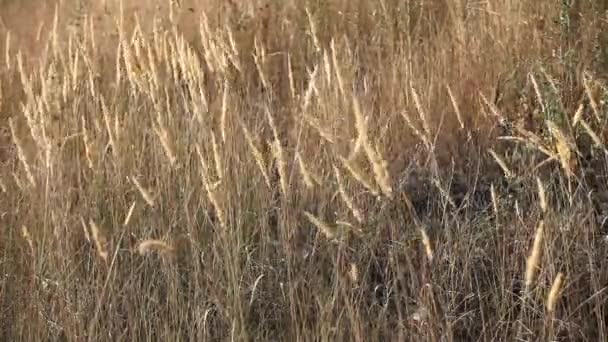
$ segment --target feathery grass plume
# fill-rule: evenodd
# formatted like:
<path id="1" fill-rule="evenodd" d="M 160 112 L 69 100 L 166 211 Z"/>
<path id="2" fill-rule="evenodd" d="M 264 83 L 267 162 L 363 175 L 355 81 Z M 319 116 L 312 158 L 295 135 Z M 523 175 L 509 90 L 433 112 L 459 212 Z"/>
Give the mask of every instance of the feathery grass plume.
<path id="1" fill-rule="evenodd" d="M 548 205 L 546 195 L 545 189 L 540 178 L 536 177 L 537 184 L 539 197 L 539 201 L 541 209 L 543 214 L 546 214 L 548 209 Z"/>
<path id="2" fill-rule="evenodd" d="M 495 216 L 498 216 L 499 207 L 498 206 L 498 196 L 497 196 L 494 184 L 493 182 L 490 187 L 492 203 Z"/>
<path id="3" fill-rule="evenodd" d="M 533 86 L 535 93 L 537 97 L 537 100 L 541 106 L 541 110 L 544 114 L 546 111 L 546 109 L 544 101 L 541 93 L 540 88 L 533 74 L 529 72 L 529 78 Z"/>
<path id="4" fill-rule="evenodd" d="M 169 244 L 161 240 L 154 240 L 145 240 L 139 243 L 137 247 L 138 253 L 141 255 L 146 255 L 150 253 L 155 252 L 162 255 L 171 255 L 174 251 L 174 247 Z"/>
<path id="5" fill-rule="evenodd" d="M 422 106 L 417 93 L 413 86 L 410 86 L 410 88 L 416 109 L 421 120 L 423 129 L 426 136 L 428 137 L 432 137 L 433 135 L 431 130 L 429 121 L 425 112 Z"/>
<path id="6" fill-rule="evenodd" d="M 377 185 L 379 186 L 382 193 L 388 198 L 392 198 L 393 194 L 393 190 L 391 184 L 391 180 L 390 175 L 388 171 L 388 163 L 381 155 L 377 149 L 372 147 L 370 143 L 366 143 L 368 144 L 364 144 L 364 149 L 372 166 L 372 168 Z"/>
<path id="7" fill-rule="evenodd" d="M 450 84 L 446 84 L 447 91 L 451 101 L 451 103 L 454 109 L 456 117 L 459 123 L 460 127 L 460 129 L 464 129 L 465 127 L 463 119 L 457 102 L 449 85 Z"/>
<path id="8" fill-rule="evenodd" d="M 332 240 L 334 239 L 338 236 L 338 232 L 337 227 L 331 226 L 328 224 L 319 219 L 310 213 L 304 210 L 304 214 L 311 223 L 315 226 L 325 235 L 327 239 Z"/>
<path id="9" fill-rule="evenodd" d="M 313 127 L 318 134 L 324 139 L 328 142 L 332 144 L 335 144 L 335 137 L 323 127 L 319 120 L 311 116 L 305 114 L 303 115 L 304 121 L 305 121 L 312 127 Z"/>
<path id="10" fill-rule="evenodd" d="M 551 134 L 555 140 L 555 149 L 559 158 L 562 167 L 565 173 L 568 178 L 572 178 L 574 175 L 574 169 L 576 166 L 576 161 L 575 157 L 576 145 L 569 136 L 566 135 L 553 121 L 547 120 L 547 125 Z"/>
<path id="11" fill-rule="evenodd" d="M 26 174 L 28 180 L 32 186 L 35 186 L 35 179 L 32 171 L 32 167 L 26 155 L 23 143 L 17 134 L 16 128 L 12 116 L 9 120 L 9 124 L 14 143 L 17 149 L 18 157 L 24 167 Z"/>
<path id="12" fill-rule="evenodd" d="M 150 207 L 154 207 L 155 205 L 155 200 L 153 195 L 141 185 L 141 183 L 134 177 L 130 177 L 130 178 L 132 182 L 140 193 L 142 197 Z"/>
<path id="13" fill-rule="evenodd" d="M 258 285 L 261 280 L 264 276 L 263 272 L 260 276 L 258 276 L 254 282 L 252 289 L 251 296 L 249 301 L 249 305 L 250 307 L 253 303 Z"/>
<path id="14" fill-rule="evenodd" d="M 428 261 L 431 262 L 433 261 L 433 251 L 430 239 L 425 229 L 421 227 L 419 229 L 421 236 L 422 242 Z"/>
<path id="15" fill-rule="evenodd" d="M 488 151 L 493 157 L 501 168 L 507 178 L 513 178 L 514 174 L 508 167 L 506 163 L 504 161 L 494 150 L 490 148 Z"/>
<path id="16" fill-rule="evenodd" d="M 358 283 L 360 279 L 360 275 L 359 270 L 356 264 L 355 263 L 351 263 L 349 268 L 348 275 L 353 284 L 357 284 Z"/>
<path id="17" fill-rule="evenodd" d="M 591 138 L 597 148 L 602 148 L 605 146 L 604 145 L 600 138 L 584 120 L 580 120 L 580 123 L 583 127 L 586 132 Z"/>
<path id="18" fill-rule="evenodd" d="M 534 280 L 536 273 L 537 269 L 540 265 L 542 253 L 542 245 L 544 234 L 544 221 L 540 220 L 535 236 L 531 253 L 526 261 L 525 284 L 526 290 L 529 290 Z"/>
<path id="19" fill-rule="evenodd" d="M 81 116 L 82 126 L 82 134 L 85 151 L 85 156 L 87 160 L 88 165 L 91 170 L 93 170 L 97 160 L 97 154 L 95 149 L 91 145 L 91 140 L 88 134 L 88 131 L 86 127 L 86 122 L 84 116 Z"/>
<path id="20" fill-rule="evenodd" d="M 355 179 L 367 189 L 375 196 L 378 196 L 380 190 L 377 187 L 373 182 L 373 181 L 369 179 L 357 165 L 355 165 L 354 161 L 349 161 L 343 157 L 339 157 L 343 164 Z"/>
<path id="21" fill-rule="evenodd" d="M 224 171 L 223 164 L 216 137 L 214 132 L 211 132 L 211 138 L 212 146 L 216 175 L 219 180 L 222 180 L 224 176 Z"/>
<path id="22" fill-rule="evenodd" d="M 9 30 L 6 34 L 5 45 L 5 58 L 6 68 L 9 72 L 12 68 L 11 53 L 10 49 L 11 45 L 11 33 Z"/>
<path id="23" fill-rule="evenodd" d="M 320 181 L 314 176 L 311 173 L 307 168 L 300 153 L 296 153 L 296 160 L 297 160 L 301 176 L 305 185 L 308 189 L 312 189 L 315 185 L 316 184 L 320 184 Z"/>
<path id="24" fill-rule="evenodd" d="M 225 145 L 227 139 L 226 130 L 227 111 L 228 101 L 228 90 L 229 92 L 228 80 L 225 80 L 223 89 L 222 102 L 220 120 L 220 129 L 221 133 L 222 141 Z"/>
<path id="25" fill-rule="evenodd" d="M 302 112 L 306 117 L 308 108 L 310 105 L 313 94 L 318 96 L 318 90 L 316 86 L 317 76 L 319 66 L 315 64 L 315 67 L 312 72 L 309 72 L 309 81 L 304 95 L 302 107 Z"/>
<path id="26" fill-rule="evenodd" d="M 341 65 L 338 61 L 337 54 L 337 50 L 335 44 L 335 40 L 332 38 L 330 45 L 331 54 L 333 66 L 336 74 L 336 78 L 338 83 L 338 88 L 342 96 L 345 96 L 345 88 L 343 79 L 342 75 L 340 71 L 340 65 Z"/>
<path id="27" fill-rule="evenodd" d="M 175 145 L 172 138 L 169 133 L 169 132 L 164 124 L 162 119 L 158 118 L 156 125 L 153 125 L 153 129 L 160 141 L 164 151 L 169 160 L 170 166 L 175 167 L 177 160 Z"/>
<path id="28" fill-rule="evenodd" d="M 251 150 L 253 156 L 257 164 L 268 187 L 272 188 L 270 180 L 266 168 L 263 155 L 260 150 L 256 147 L 255 143 L 251 134 L 243 122 L 240 122 L 243 131 L 248 144 Z"/>
<path id="29" fill-rule="evenodd" d="M 562 272 L 559 272 L 553 282 L 551 287 L 547 298 L 546 307 L 548 314 L 553 314 L 555 310 L 557 302 L 560 296 L 564 276 Z"/>
<path id="30" fill-rule="evenodd" d="M 334 165 L 333 167 L 339 190 L 341 197 L 348 207 L 355 218 L 359 223 L 362 223 L 364 219 L 362 214 L 360 210 L 356 207 L 353 200 L 346 192 L 342 178 L 339 169 Z"/>
<path id="31" fill-rule="evenodd" d="M 310 36 L 312 37 L 313 44 L 316 50 L 316 52 L 320 52 L 321 51 L 321 47 L 318 38 L 316 26 L 313 19 L 312 15 L 308 7 L 306 7 L 305 10 L 308 19 L 310 32 Z"/>
<path id="32" fill-rule="evenodd" d="M 127 227 L 131 219 L 136 205 L 136 201 L 133 201 L 133 202 L 130 207 L 123 223 L 123 227 Z"/>
<path id="33" fill-rule="evenodd" d="M 573 117 L 572 122 L 572 127 L 575 127 L 577 124 L 581 119 L 584 112 L 584 104 L 582 103 L 580 103 Z"/>
<path id="34" fill-rule="evenodd" d="M 34 250 L 33 240 L 29 231 L 25 225 L 22 225 L 21 232 L 23 237 L 28 245 L 29 250 L 33 256 Z"/>
<path id="35" fill-rule="evenodd" d="M 106 249 L 107 242 L 105 238 L 101 233 L 99 228 L 96 223 L 92 220 L 90 220 L 91 238 L 95 244 L 98 255 L 106 263 L 108 259 L 108 252 Z"/>
<path id="36" fill-rule="evenodd" d="M 602 122 L 600 115 L 599 107 L 592 90 L 591 88 L 590 81 L 587 75 L 586 74 L 583 78 L 583 83 L 585 90 L 585 92 L 589 100 L 590 105 L 596 118 L 598 122 Z"/>
<path id="37" fill-rule="evenodd" d="M 272 149 L 273 155 L 275 159 L 278 173 L 279 174 L 281 190 L 284 196 L 288 195 L 289 186 L 287 182 L 287 166 L 284 155 L 284 151 L 281 142 L 279 138 L 278 130 L 273 117 L 268 108 L 265 109 L 268 121 L 273 133 L 274 138 L 274 142 L 272 145 Z"/>
<path id="38" fill-rule="evenodd" d="M 407 112 L 402 111 L 400 114 L 401 114 L 405 121 L 408 126 L 412 130 L 414 134 L 425 146 L 428 150 L 431 150 L 432 146 L 430 138 L 427 136 L 416 127 L 411 120 Z"/>

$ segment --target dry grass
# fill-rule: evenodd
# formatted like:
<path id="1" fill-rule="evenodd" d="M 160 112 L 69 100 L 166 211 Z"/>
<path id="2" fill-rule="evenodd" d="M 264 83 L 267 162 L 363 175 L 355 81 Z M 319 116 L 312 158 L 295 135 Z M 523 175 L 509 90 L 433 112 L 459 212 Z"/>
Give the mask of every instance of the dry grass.
<path id="1" fill-rule="evenodd" d="M 99 1 L 61 0 L 44 2 L 0 0 L 0 227 L 0 340 L 167 340 L 493 341 L 497 340 L 608 341 L 608 188 L 607 63 L 608 24 L 604 2 L 506 1 L 220 1 Z"/>

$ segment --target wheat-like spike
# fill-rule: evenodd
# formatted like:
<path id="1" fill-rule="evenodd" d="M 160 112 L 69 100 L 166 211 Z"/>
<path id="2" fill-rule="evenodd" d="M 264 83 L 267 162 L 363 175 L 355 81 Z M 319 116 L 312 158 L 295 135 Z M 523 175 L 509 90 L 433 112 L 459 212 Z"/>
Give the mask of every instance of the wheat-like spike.
<path id="1" fill-rule="evenodd" d="M 345 90 L 344 81 L 342 75 L 340 71 L 340 63 L 338 63 L 337 52 L 334 39 L 332 39 L 330 43 L 330 47 L 332 55 L 332 61 L 334 69 L 336 74 L 336 78 L 338 83 L 338 88 L 342 96 L 345 96 Z"/>
<path id="2" fill-rule="evenodd" d="M 162 255 L 168 255 L 174 253 L 174 247 L 169 244 L 161 240 L 154 240 L 145 240 L 139 243 L 137 247 L 138 253 L 141 255 L 146 255 L 152 252 L 156 252 Z"/>
<path id="3" fill-rule="evenodd" d="M 176 166 L 177 159 L 175 145 L 166 127 L 163 123 L 163 120 L 159 118 L 158 120 L 158 124 L 153 126 L 154 131 L 158 137 L 160 141 L 164 151 L 169 160 L 170 166 Z"/>
<path id="4" fill-rule="evenodd" d="M 433 250 L 430 239 L 425 229 L 424 228 L 420 228 L 419 230 L 421 235 L 422 241 L 422 243 L 424 247 L 425 253 L 429 262 L 433 262 Z"/>
<path id="5" fill-rule="evenodd" d="M 334 165 L 333 167 L 341 197 L 348 207 L 355 218 L 361 224 L 364 220 L 363 216 L 360 210 L 356 206 L 351 196 L 347 194 L 344 185 L 342 177 L 338 168 Z"/>
<path id="6" fill-rule="evenodd" d="M 35 179 L 32 171 L 32 167 L 25 153 L 24 145 L 23 143 L 17 134 L 16 128 L 13 119 L 9 117 L 9 124 L 11 132 L 17 151 L 18 157 L 24 167 L 28 180 L 32 186 L 35 186 Z"/>
<path id="7" fill-rule="evenodd" d="M 376 196 L 379 194 L 379 190 L 368 177 L 365 176 L 361 169 L 352 162 L 340 157 L 343 164 L 355 179 L 356 180 L 372 193 L 372 195 Z"/>
<path id="8" fill-rule="evenodd" d="M 556 124 L 548 120 L 547 125 L 551 134 L 555 139 L 555 149 L 559 157 L 560 162 L 565 173 L 568 178 L 572 178 L 574 175 L 574 168 L 576 161 L 574 154 L 576 150 L 576 145 L 571 138 L 566 135 Z"/>
<path id="9" fill-rule="evenodd" d="M 363 145 L 368 159 L 371 164 L 375 179 L 383 194 L 388 198 L 392 198 L 393 192 L 391 184 L 391 180 L 390 175 L 388 171 L 388 165 L 387 161 L 383 158 L 377 149 L 373 148 L 369 142 Z"/>
<path id="10" fill-rule="evenodd" d="M 548 205 L 546 195 L 545 189 L 540 178 L 536 177 L 537 184 L 539 197 L 539 201 L 541 209 L 544 215 L 545 214 L 546 214 L 548 209 Z"/>
<path id="11" fill-rule="evenodd" d="M 211 132 L 211 138 L 212 146 L 216 175 L 219 180 L 222 180 L 224 176 L 224 171 L 223 164 L 216 137 L 214 132 Z"/>
<path id="12" fill-rule="evenodd" d="M 319 180 L 311 174 L 311 173 L 307 168 L 300 153 L 296 153 L 296 160 L 297 160 L 300 172 L 301 175 L 305 185 L 308 189 L 312 189 L 315 185 L 316 184 L 320 184 Z"/>
<path id="13" fill-rule="evenodd" d="M 83 233 L 86 240 L 86 241 L 90 243 L 91 242 L 91 238 L 87 224 L 82 216 L 80 218 L 81 225 L 83 229 Z"/>
<path id="14" fill-rule="evenodd" d="M 588 77 L 583 77 L 583 83 L 585 90 L 585 92 L 589 100 L 592 109 L 595 116 L 599 123 L 601 120 L 599 108 L 597 102 L 594 97 L 592 90 L 590 86 Z"/>
<path id="15" fill-rule="evenodd" d="M 306 122 L 312 127 L 313 127 L 320 136 L 328 142 L 332 144 L 335 144 L 335 137 L 322 126 L 318 119 L 317 119 L 305 114 L 303 117 Z"/>
<path id="16" fill-rule="evenodd" d="M 227 111 L 228 101 L 228 93 L 229 89 L 228 84 L 228 80 L 225 80 L 222 101 L 220 120 L 220 126 L 222 141 L 225 145 L 227 139 L 226 130 Z"/>
<path id="17" fill-rule="evenodd" d="M 28 228 L 24 225 L 23 225 L 21 230 L 23 238 L 25 239 L 27 243 L 31 253 L 33 256 L 34 251 L 34 247 L 33 240 L 30 233 L 29 232 Z"/>
<path id="18" fill-rule="evenodd" d="M 90 169 L 93 170 L 96 163 L 97 158 L 96 149 L 95 151 L 91 145 L 91 140 L 88 134 L 88 131 L 86 127 L 86 122 L 84 116 L 81 116 L 82 125 L 83 129 L 82 134 L 84 145 L 85 151 L 85 155 Z"/>
<path id="19" fill-rule="evenodd" d="M 455 112 L 455 114 L 460 126 L 460 130 L 465 128 L 464 121 L 461 114 L 458 104 L 449 85 L 447 83 L 446 85 L 447 91 L 451 101 L 453 107 Z"/>
<path id="20" fill-rule="evenodd" d="M 118 146 L 116 142 L 115 132 L 113 132 L 112 126 L 111 122 L 112 122 L 108 109 L 105 103 L 105 101 L 102 96 L 101 100 L 101 104 L 103 116 L 106 128 L 108 135 L 109 142 L 113 152 L 116 155 L 118 155 Z"/>
<path id="21" fill-rule="evenodd" d="M 506 178 L 512 178 L 515 174 L 509 169 L 507 165 L 504 161 L 494 150 L 490 148 L 488 151 L 493 157 L 501 168 L 505 174 Z"/>
<path id="22" fill-rule="evenodd" d="M 430 138 L 416 127 L 411 120 L 407 112 L 401 112 L 401 114 L 407 124 L 413 132 L 415 136 L 419 138 L 428 150 L 431 150 L 432 146 Z"/>
<path id="23" fill-rule="evenodd" d="M 321 47 L 319 42 L 317 33 L 317 29 L 312 16 L 308 7 L 306 7 L 305 10 L 309 22 L 310 36 L 312 37 L 313 43 L 317 52 L 321 52 Z"/>
<path id="24" fill-rule="evenodd" d="M 430 124 L 425 111 L 424 110 L 419 99 L 419 97 L 416 91 L 413 86 L 410 87 L 412 94 L 413 100 L 419 116 L 421 120 L 424 132 L 427 138 L 433 136 L 430 126 Z"/>
<path id="25" fill-rule="evenodd" d="M 580 103 L 573 117 L 572 122 L 572 127 L 576 127 L 577 124 L 581 119 L 584 112 L 584 104 L 582 103 Z"/>
<path id="26" fill-rule="evenodd" d="M 6 68 L 9 72 L 12 68 L 11 53 L 10 47 L 11 49 L 11 33 L 10 31 L 6 33 L 5 48 L 5 58 Z"/>
<path id="27" fill-rule="evenodd" d="M 541 260 L 542 252 L 542 245 L 544 234 L 544 221 L 540 221 L 535 236 L 531 253 L 527 259 L 526 263 L 525 284 L 526 289 L 529 290 L 534 280 L 537 268 L 538 268 Z"/>
<path id="28" fill-rule="evenodd" d="M 269 83 L 266 77 L 263 67 L 265 60 L 266 56 L 265 49 L 262 47 L 257 38 L 254 38 L 254 44 L 255 52 L 253 55 L 254 59 L 254 63 L 258 72 L 263 88 L 267 90 L 269 89 Z"/>
<path id="29" fill-rule="evenodd" d="M 360 273 L 356 263 L 351 263 L 349 269 L 348 274 L 349 278 L 353 284 L 357 284 L 359 282 L 360 278 Z"/>
<path id="30" fill-rule="evenodd" d="M 99 228 L 96 223 L 92 220 L 90 220 L 91 237 L 96 247 L 99 257 L 105 261 L 103 262 L 107 262 L 108 257 L 108 253 L 105 247 L 106 243 L 106 240 L 101 233 Z"/>
<path id="31" fill-rule="evenodd" d="M 260 150 L 256 146 L 254 142 L 253 138 L 250 132 L 247 128 L 244 123 L 241 122 L 241 126 L 248 144 L 251 150 L 255 160 L 259 168 L 266 183 L 269 188 L 272 188 L 271 184 L 270 179 L 266 170 L 266 167 L 263 156 Z"/>
<path id="32" fill-rule="evenodd" d="M 544 114 L 546 111 L 545 102 L 544 102 L 540 88 L 533 74 L 529 72 L 529 77 L 533 86 L 538 101 L 541 106 L 541 109 Z"/>
<path id="33" fill-rule="evenodd" d="M 142 197 L 150 207 L 154 207 L 155 205 L 155 200 L 153 195 L 141 185 L 141 183 L 134 177 L 130 177 L 131 180 L 140 193 Z"/>
<path id="34" fill-rule="evenodd" d="M 318 95 L 318 90 L 316 86 L 317 77 L 318 69 L 318 65 L 316 65 L 312 72 L 309 72 L 309 80 L 308 85 L 304 94 L 303 102 L 302 107 L 302 113 L 307 116 L 307 110 L 310 105 L 313 95 Z"/>
<path id="35" fill-rule="evenodd" d="M 319 219 L 310 213 L 304 210 L 304 214 L 311 223 L 315 226 L 325 235 L 327 239 L 331 240 L 336 238 L 338 236 L 338 232 L 337 227 L 333 227 Z"/>
<path id="36" fill-rule="evenodd" d="M 332 71 L 330 59 L 328 54 L 326 50 L 323 53 L 323 64 L 325 72 L 326 82 L 326 87 L 331 89 L 332 87 Z"/>
<path id="37" fill-rule="evenodd" d="M 133 201 L 128 211 L 124 221 L 123 223 L 123 227 L 127 227 L 130 222 L 131 219 L 136 205 L 136 201 Z"/>
<path id="38" fill-rule="evenodd" d="M 499 209 L 498 202 L 498 196 L 497 196 L 494 184 L 493 182 L 490 187 L 492 203 L 493 205 L 493 209 L 496 217 L 497 216 L 498 216 Z"/>
<path id="39" fill-rule="evenodd" d="M 272 151 L 275 159 L 280 180 L 280 184 L 281 190 L 284 196 L 288 196 L 287 170 L 287 166 L 284 155 L 284 151 L 278 134 L 278 130 L 273 117 L 270 112 L 271 111 L 266 107 L 266 112 L 268 120 L 272 130 L 274 138 L 274 142 L 272 147 Z"/>
<path id="40" fill-rule="evenodd" d="M 225 212 L 219 198 L 216 190 L 220 183 L 219 181 L 211 185 L 206 173 L 201 169 L 201 173 L 203 178 L 204 185 L 209 199 L 216 212 L 216 215 L 219 221 L 222 228 L 227 228 L 225 214 Z"/>
<path id="41" fill-rule="evenodd" d="M 596 147 L 601 148 L 603 148 L 604 145 L 600 138 L 584 120 L 580 120 L 580 123 L 583 127 L 588 135 L 590 136 L 594 143 Z"/>
<path id="42" fill-rule="evenodd" d="M 288 51 L 287 56 L 287 62 L 288 76 L 289 86 L 291 98 L 295 98 L 296 96 L 295 83 L 293 72 L 293 68 L 291 60 L 291 55 Z"/>
<path id="43" fill-rule="evenodd" d="M 562 285 L 564 276 L 562 272 L 559 272 L 553 282 L 548 295 L 546 305 L 547 311 L 550 315 L 554 313 L 558 299 L 559 299 L 562 288 Z"/>

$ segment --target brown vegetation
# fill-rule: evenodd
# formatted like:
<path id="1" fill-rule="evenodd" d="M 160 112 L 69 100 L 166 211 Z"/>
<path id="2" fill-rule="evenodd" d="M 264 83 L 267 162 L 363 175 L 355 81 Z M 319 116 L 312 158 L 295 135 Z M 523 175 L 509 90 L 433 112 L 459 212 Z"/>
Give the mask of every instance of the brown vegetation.
<path id="1" fill-rule="evenodd" d="M 0 0 L 0 255 L 0 340 L 17 340 L 332 340 L 468 341 L 477 340 L 608 341 L 608 210 L 607 89 L 608 9 L 601 1 L 320 1 L 47 1 Z"/>

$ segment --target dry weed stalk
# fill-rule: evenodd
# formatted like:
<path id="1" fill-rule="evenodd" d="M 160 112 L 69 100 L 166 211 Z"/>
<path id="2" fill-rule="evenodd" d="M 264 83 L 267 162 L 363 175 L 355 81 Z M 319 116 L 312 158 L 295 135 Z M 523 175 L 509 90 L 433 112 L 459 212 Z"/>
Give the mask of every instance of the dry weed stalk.
<path id="1" fill-rule="evenodd" d="M 490 148 L 489 152 L 496 161 L 503 171 L 506 177 L 509 178 L 513 178 L 514 174 L 508 167 L 506 163 L 494 150 Z"/>
<path id="2" fill-rule="evenodd" d="M 321 220 L 316 217 L 310 213 L 306 211 L 305 210 L 304 214 L 311 223 L 315 226 L 325 235 L 327 239 L 332 240 L 336 238 L 338 236 L 338 232 L 337 227 L 333 227 Z"/>
<path id="3" fill-rule="evenodd" d="M 225 145 L 227 137 L 226 132 L 227 118 L 228 94 L 229 88 L 228 84 L 228 80 L 225 80 L 223 90 L 222 103 L 220 117 L 220 128 L 222 141 Z"/>
<path id="4" fill-rule="evenodd" d="M 454 109 L 456 117 L 460 126 L 460 130 L 465 128 L 464 121 L 461 114 L 458 104 L 455 98 L 449 85 L 447 83 L 446 85 L 447 91 L 451 101 L 451 103 Z"/>
<path id="5" fill-rule="evenodd" d="M 276 165 L 279 176 L 280 186 L 282 194 L 287 197 L 289 188 L 287 181 L 287 166 L 284 155 L 284 151 L 281 142 L 279 138 L 278 130 L 273 117 L 270 112 L 271 111 L 266 107 L 266 112 L 269 123 L 273 133 L 274 139 L 272 146 L 272 150 Z"/>
<path id="6" fill-rule="evenodd" d="M 124 221 L 123 223 L 123 227 L 127 227 L 131 219 L 136 205 L 136 201 L 133 201 L 133 202 L 128 211 Z"/>
<path id="7" fill-rule="evenodd" d="M 562 131 L 556 124 L 551 121 L 547 121 L 547 125 L 551 134 L 555 140 L 555 149 L 559 158 L 562 167 L 566 175 L 569 179 L 574 177 L 574 169 L 576 166 L 575 152 L 577 151 L 576 145 L 573 140 Z"/>
<path id="8" fill-rule="evenodd" d="M 427 258 L 429 262 L 433 262 L 433 251 L 430 239 L 425 229 L 423 228 L 419 228 L 420 234 L 421 234 L 422 242 L 425 252 Z"/>
<path id="9" fill-rule="evenodd" d="M 433 135 L 430 127 L 430 123 L 424 110 L 419 99 L 419 97 L 413 86 L 410 87 L 410 88 L 414 102 L 416 108 L 422 123 L 423 129 L 426 137 L 432 137 Z"/>
<path id="10" fill-rule="evenodd" d="M 312 189 L 315 185 L 316 184 L 320 184 L 319 180 L 314 176 L 311 173 L 307 168 L 305 164 L 301 155 L 301 154 L 297 153 L 296 156 L 296 160 L 297 160 L 301 176 L 305 185 L 308 189 Z"/>
<path id="11" fill-rule="evenodd" d="M 359 167 L 360 166 L 355 165 L 354 161 L 348 161 L 347 159 L 340 157 L 340 159 L 345 167 L 356 180 L 367 189 L 368 189 L 373 196 L 378 196 L 379 190 L 373 182 L 373 181 L 368 178 Z"/>
<path id="12" fill-rule="evenodd" d="M 9 117 L 9 124 L 14 143 L 17 149 L 18 157 L 24 167 L 26 174 L 28 180 L 32 186 L 35 186 L 35 180 L 32 169 L 32 166 L 28 159 L 28 157 L 26 156 L 24 144 L 17 134 L 17 131 L 13 119 Z"/>
<path id="13" fill-rule="evenodd" d="M 603 143 L 599 137 L 585 121 L 581 119 L 580 122 L 586 132 L 591 138 L 594 143 L 595 147 L 599 148 L 603 148 L 604 144 Z"/>
<path id="14" fill-rule="evenodd" d="M 542 246 L 544 234 L 544 221 L 540 220 L 535 236 L 531 253 L 526 261 L 525 284 L 526 290 L 530 289 L 532 284 L 534 281 L 537 269 L 540 265 L 542 253 Z"/>
<path id="15" fill-rule="evenodd" d="M 154 131 L 158 137 L 165 152 L 166 156 L 167 156 L 172 167 L 176 165 L 177 159 L 176 150 L 174 141 L 170 135 L 169 132 L 164 124 L 162 119 L 158 118 L 157 125 L 153 126 Z"/>
<path id="16" fill-rule="evenodd" d="M 224 176 L 224 169 L 223 164 L 216 137 L 214 132 L 211 132 L 211 138 L 212 146 L 216 176 L 218 180 L 222 180 Z"/>
<path id="17" fill-rule="evenodd" d="M 585 92 L 589 100 L 590 105 L 596 118 L 598 122 L 602 122 L 600 115 L 600 112 L 599 107 L 592 90 L 591 87 L 589 78 L 585 75 L 583 78 L 583 83 L 585 90 Z"/>
<path id="18" fill-rule="evenodd" d="M 169 244 L 161 240 L 144 240 L 138 244 L 137 248 L 139 255 L 146 255 L 150 253 L 154 252 L 158 253 L 162 255 L 171 255 L 174 251 L 174 247 Z"/>
<path id="19" fill-rule="evenodd" d="M 547 201 L 545 189 L 543 184 L 539 177 L 536 177 L 537 184 L 539 197 L 539 203 L 543 214 L 546 214 L 548 209 L 548 203 Z"/>
<path id="20" fill-rule="evenodd" d="M 105 247 L 107 243 L 106 239 L 101 233 L 99 228 L 96 223 L 92 220 L 90 220 L 91 238 L 95 244 L 98 255 L 104 262 L 108 262 L 108 252 Z"/>
<path id="21" fill-rule="evenodd" d="M 562 272 L 559 272 L 553 282 L 548 295 L 546 303 L 546 307 L 547 311 L 551 316 L 555 311 L 556 305 L 561 293 L 563 280 L 564 276 Z"/>
<path id="22" fill-rule="evenodd" d="M 24 225 L 23 224 L 21 231 L 22 229 L 22 235 L 23 237 L 26 241 L 30 250 L 30 251 L 33 256 L 34 251 L 34 247 L 33 240 L 30 233 L 29 232 L 28 228 Z"/>
<path id="23" fill-rule="evenodd" d="M 247 128 L 244 123 L 241 122 L 241 126 L 248 144 L 251 150 L 253 156 L 257 164 L 268 187 L 272 188 L 271 184 L 270 179 L 266 170 L 266 166 L 263 155 L 259 149 L 256 146 L 252 136 L 250 132 Z"/>
<path id="24" fill-rule="evenodd" d="M 576 127 L 577 124 L 581 119 L 584 113 L 584 104 L 582 103 L 580 103 L 573 117 L 572 122 L 572 127 Z"/>
<path id="25" fill-rule="evenodd" d="M 154 207 L 155 205 L 155 200 L 153 195 L 148 190 L 144 188 L 138 180 L 134 177 L 130 177 L 131 180 L 136 187 L 137 189 L 140 193 L 142 197 L 150 207 Z"/>
<path id="26" fill-rule="evenodd" d="M 338 168 L 334 164 L 333 168 L 337 180 L 339 191 L 341 197 L 348 207 L 355 218 L 359 223 L 362 223 L 364 219 L 362 214 L 360 210 L 356 206 L 353 201 L 352 197 L 347 194 L 343 182 L 342 177 Z"/>

